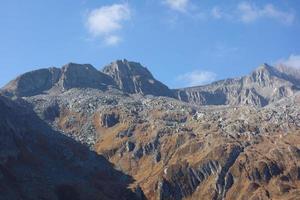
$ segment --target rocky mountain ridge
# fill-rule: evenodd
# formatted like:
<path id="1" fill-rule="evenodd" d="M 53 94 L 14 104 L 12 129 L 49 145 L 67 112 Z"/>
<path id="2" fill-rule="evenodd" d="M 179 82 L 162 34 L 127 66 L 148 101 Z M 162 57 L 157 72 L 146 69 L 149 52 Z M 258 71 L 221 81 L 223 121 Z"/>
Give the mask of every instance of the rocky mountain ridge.
<path id="1" fill-rule="evenodd" d="M 212 83 L 208 85 L 196 87 L 180 89 L 175 91 L 177 98 L 183 101 L 195 103 L 201 105 L 251 105 L 259 107 L 263 107 L 282 98 L 292 96 L 296 92 L 300 90 L 300 75 L 293 76 L 289 73 L 285 73 L 285 71 L 272 67 L 266 64 L 263 64 L 248 75 L 240 78 L 223 80 Z"/>
<path id="2" fill-rule="evenodd" d="M 104 67 L 102 71 L 98 71 L 92 66 L 87 64 L 83 65 L 71 63 L 64 65 L 61 69 L 57 68 L 42 69 L 26 73 L 20 76 L 5 86 L 3 90 L 7 95 L 26 96 L 32 96 L 46 92 L 52 91 L 61 92 L 73 88 L 94 88 L 103 91 L 108 90 L 113 88 L 118 89 L 125 93 L 172 97 L 186 102 L 201 105 L 250 105 L 258 107 L 263 107 L 284 97 L 288 97 L 300 90 L 300 73 L 296 73 L 295 70 L 284 67 L 272 67 L 267 64 L 263 64 L 248 75 L 240 78 L 222 80 L 206 85 L 172 90 L 162 83 L 156 80 L 147 68 L 143 67 L 140 63 L 127 61 L 128 60 L 118 60 Z"/>

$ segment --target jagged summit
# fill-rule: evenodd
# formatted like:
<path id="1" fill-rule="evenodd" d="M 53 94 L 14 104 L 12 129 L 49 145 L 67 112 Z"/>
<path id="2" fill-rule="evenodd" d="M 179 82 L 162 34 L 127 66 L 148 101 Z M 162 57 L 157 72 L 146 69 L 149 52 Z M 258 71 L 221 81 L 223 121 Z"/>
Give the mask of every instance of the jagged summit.
<path id="1" fill-rule="evenodd" d="M 172 97 L 173 95 L 172 91 L 168 87 L 157 80 L 153 76 L 150 71 L 139 63 L 135 62 L 130 62 L 125 59 L 123 60 L 118 60 L 104 67 L 103 72 L 104 73 L 112 77 L 116 83 L 119 88 L 125 92 L 130 93 L 140 93 L 145 95 L 150 94 L 156 96 L 167 96 Z"/>

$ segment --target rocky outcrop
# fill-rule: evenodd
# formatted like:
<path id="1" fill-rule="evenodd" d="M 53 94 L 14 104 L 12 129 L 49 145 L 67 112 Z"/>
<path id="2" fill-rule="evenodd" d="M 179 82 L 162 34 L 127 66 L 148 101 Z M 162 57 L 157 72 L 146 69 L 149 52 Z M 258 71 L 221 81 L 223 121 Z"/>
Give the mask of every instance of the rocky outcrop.
<path id="1" fill-rule="evenodd" d="M 144 67 L 139 63 L 134 62 L 130 62 L 126 60 L 118 60 L 114 62 L 107 66 L 103 68 L 103 72 L 113 78 L 120 89 L 125 92 L 130 93 L 138 93 L 146 95 L 165 96 L 172 97 L 173 95 L 172 91 L 165 85 L 155 79 L 148 69 Z"/>
<path id="2" fill-rule="evenodd" d="M 266 64 L 264 64 L 251 73 L 250 75 L 235 79 L 227 79 L 222 81 L 218 81 L 208 85 L 196 87 L 174 90 L 176 97 L 180 100 L 201 105 L 250 105 L 258 107 L 263 107 L 282 98 L 292 96 L 296 92 L 300 90 L 300 79 L 298 79 L 289 74 L 279 70 Z"/>

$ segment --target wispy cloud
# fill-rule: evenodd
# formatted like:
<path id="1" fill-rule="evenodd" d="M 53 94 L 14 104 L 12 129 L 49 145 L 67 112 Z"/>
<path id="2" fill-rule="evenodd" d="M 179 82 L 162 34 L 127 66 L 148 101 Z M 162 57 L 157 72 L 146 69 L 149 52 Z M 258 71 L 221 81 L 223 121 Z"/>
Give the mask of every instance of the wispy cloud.
<path id="1" fill-rule="evenodd" d="M 210 83 L 215 80 L 216 80 L 217 75 L 213 72 L 207 71 L 193 70 L 195 71 L 188 72 L 184 74 L 177 77 L 177 80 L 181 82 L 187 86 L 197 86 L 206 84 Z"/>
<path id="2" fill-rule="evenodd" d="M 277 61 L 276 65 L 283 65 L 288 67 L 297 68 L 295 69 L 300 69 L 300 55 L 295 55 L 294 54 L 290 55 L 287 59 L 282 59 L 278 61 Z"/>
<path id="3" fill-rule="evenodd" d="M 228 19 L 228 20 L 233 18 L 233 13 L 227 12 L 220 7 L 218 6 L 214 6 L 210 11 L 210 16 L 215 19 Z"/>
<path id="4" fill-rule="evenodd" d="M 254 4 L 252 4 L 248 2 L 243 2 L 239 4 L 238 3 L 237 9 L 239 14 L 239 18 L 242 22 L 247 23 L 253 22 L 259 19 L 263 18 L 267 18 L 276 20 L 281 22 L 285 24 L 292 24 L 294 20 L 295 16 L 291 13 L 287 11 L 282 11 L 277 8 L 272 4 L 267 4 L 262 7 L 259 7 L 253 3 Z"/>
<path id="5" fill-rule="evenodd" d="M 260 6 L 259 6 L 254 3 L 250 3 L 246 1 L 236 4 L 236 8 L 230 10 L 227 8 L 216 6 L 213 7 L 210 11 L 210 16 L 215 19 L 220 20 L 231 20 L 235 21 L 237 20 L 245 24 L 252 23 L 261 19 L 269 19 L 277 21 L 282 23 L 283 24 L 289 25 L 293 23 L 295 19 L 295 16 L 293 12 L 289 10 L 290 11 L 285 11 L 281 10 L 273 5 L 274 4 L 267 4 Z"/>
<path id="6" fill-rule="evenodd" d="M 170 9 L 181 12 L 186 12 L 188 7 L 189 1 L 190 0 L 164 0 L 164 2 Z"/>
<path id="7" fill-rule="evenodd" d="M 93 37 L 97 37 L 102 38 L 107 45 L 114 45 L 118 44 L 121 40 L 121 38 L 118 34 L 118 30 L 119 32 L 123 27 L 123 23 L 131 18 L 131 12 L 130 8 L 128 4 L 115 4 L 108 6 L 104 6 L 90 11 L 88 14 L 86 25 L 90 33 Z"/>

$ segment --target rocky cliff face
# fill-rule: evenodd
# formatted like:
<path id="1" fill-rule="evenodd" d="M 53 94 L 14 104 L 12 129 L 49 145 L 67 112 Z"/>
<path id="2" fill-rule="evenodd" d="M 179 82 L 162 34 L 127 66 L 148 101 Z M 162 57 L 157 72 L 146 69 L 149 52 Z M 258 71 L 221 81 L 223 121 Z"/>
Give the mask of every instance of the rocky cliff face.
<path id="1" fill-rule="evenodd" d="M 120 89 L 128 93 L 138 93 L 146 95 L 150 94 L 156 96 L 167 96 L 172 97 L 173 95 L 172 91 L 165 85 L 155 79 L 149 71 L 139 63 L 134 62 L 130 62 L 126 60 L 118 60 L 103 68 L 103 72 L 113 78 Z"/>
<path id="2" fill-rule="evenodd" d="M 251 73 L 250 75 L 235 79 L 229 79 L 222 81 L 215 82 L 209 85 L 175 90 L 177 98 L 184 101 L 204 105 L 250 105 L 259 107 L 263 107 L 284 97 L 292 96 L 296 92 L 300 90 L 300 79 L 294 76 L 290 73 L 286 73 L 268 65 L 264 64 Z"/>

